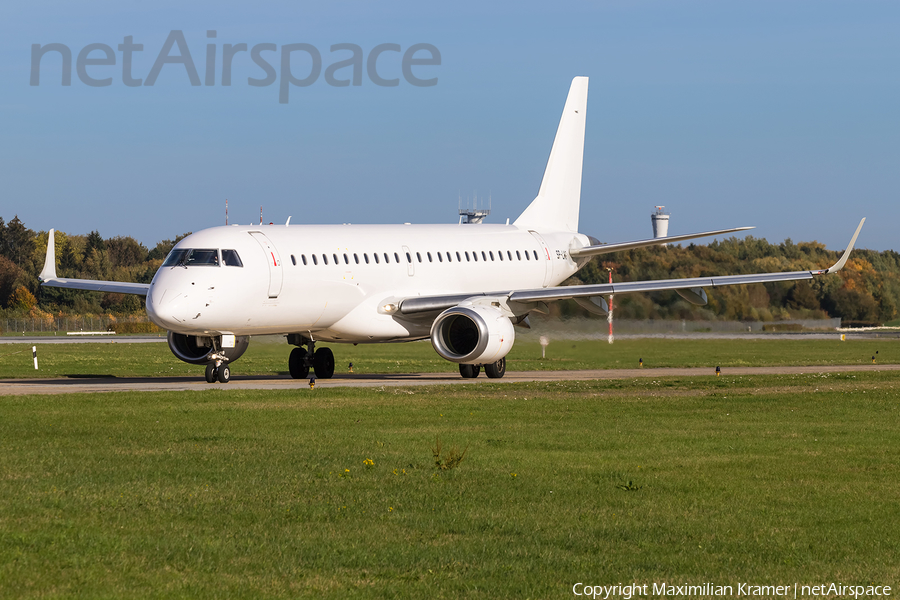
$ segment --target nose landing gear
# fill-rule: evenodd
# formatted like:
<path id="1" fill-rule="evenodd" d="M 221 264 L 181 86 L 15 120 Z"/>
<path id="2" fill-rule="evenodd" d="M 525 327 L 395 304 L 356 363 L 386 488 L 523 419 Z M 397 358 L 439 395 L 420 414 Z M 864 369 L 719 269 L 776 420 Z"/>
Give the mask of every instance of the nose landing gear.
<path id="1" fill-rule="evenodd" d="M 218 366 L 214 363 L 207 365 L 205 372 L 205 378 L 208 383 L 214 383 L 218 381 L 220 383 L 228 383 L 230 380 L 230 369 L 228 365 L 224 363 Z"/>

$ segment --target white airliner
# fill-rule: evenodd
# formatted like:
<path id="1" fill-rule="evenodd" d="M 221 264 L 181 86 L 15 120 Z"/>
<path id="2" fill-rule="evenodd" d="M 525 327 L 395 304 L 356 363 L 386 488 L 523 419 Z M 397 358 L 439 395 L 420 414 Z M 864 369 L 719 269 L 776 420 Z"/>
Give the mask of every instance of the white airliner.
<path id="1" fill-rule="evenodd" d="M 146 295 L 146 310 L 151 321 L 168 331 L 168 343 L 177 359 L 206 367 L 207 382 L 230 380 L 230 364 L 244 353 L 252 335 L 283 334 L 294 348 L 289 357 L 289 373 L 296 378 L 307 378 L 311 367 L 318 378 L 330 378 L 335 370 L 332 350 L 315 346 L 321 342 L 350 343 L 400 342 L 430 338 L 437 354 L 458 364 L 462 377 L 476 378 L 483 366 L 488 377 L 502 377 L 515 339 L 514 325 L 526 326 L 530 311 L 546 312 L 548 302 L 570 298 L 593 313 L 606 314 L 605 295 L 673 289 L 694 305 L 706 304 L 705 287 L 808 279 L 842 269 L 865 220 L 861 221 L 839 262 L 825 270 L 557 287 L 597 255 L 663 243 L 670 243 L 745 230 L 749 227 L 603 245 L 578 231 L 588 77 L 576 77 L 572 82 L 538 195 L 513 224 L 393 225 L 289 225 L 229 226 L 209 228 L 185 237 L 172 250 L 150 284 L 68 279 L 56 277 L 54 231 L 50 231 L 45 266 L 39 278 L 45 286 Z"/>

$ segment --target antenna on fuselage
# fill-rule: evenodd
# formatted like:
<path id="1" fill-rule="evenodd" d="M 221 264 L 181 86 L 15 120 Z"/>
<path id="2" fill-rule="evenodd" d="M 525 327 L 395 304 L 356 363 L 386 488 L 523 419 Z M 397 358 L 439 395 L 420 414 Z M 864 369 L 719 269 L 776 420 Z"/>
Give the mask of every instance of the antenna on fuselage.
<path id="1" fill-rule="evenodd" d="M 472 208 L 469 209 L 468 196 L 465 209 L 461 205 L 461 197 L 459 211 L 460 219 L 460 223 L 471 224 L 481 224 L 485 217 L 489 215 L 491 211 L 490 206 L 490 195 L 489 198 L 488 206 L 485 210 L 482 200 L 482 204 L 481 208 L 478 207 L 478 203 L 477 192 L 476 192 L 473 199 Z M 462 220 L 463 217 L 467 217 L 465 221 Z"/>
<path id="2" fill-rule="evenodd" d="M 260 220 L 259 224 L 262 225 L 263 223 L 263 208 L 261 205 L 260 210 Z"/>
<path id="3" fill-rule="evenodd" d="M 228 201 L 229 200 L 225 199 L 225 224 L 226 226 L 229 224 L 228 221 Z"/>

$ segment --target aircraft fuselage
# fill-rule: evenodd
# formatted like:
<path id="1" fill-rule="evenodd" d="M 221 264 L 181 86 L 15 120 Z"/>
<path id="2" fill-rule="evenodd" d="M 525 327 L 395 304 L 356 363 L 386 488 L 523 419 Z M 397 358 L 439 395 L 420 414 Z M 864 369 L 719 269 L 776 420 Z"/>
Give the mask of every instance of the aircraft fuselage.
<path id="1" fill-rule="evenodd" d="M 170 259 L 181 250 L 194 250 L 198 259 L 160 268 L 152 282 L 147 297 L 147 311 L 152 321 L 164 329 L 188 335 L 250 335 L 300 333 L 313 339 L 353 343 L 419 339 L 429 335 L 430 323 L 408 319 L 384 309 L 396 300 L 413 296 L 489 292 L 555 286 L 571 276 L 587 261 L 571 259 L 568 249 L 589 245 L 588 237 L 575 233 L 539 233 L 511 225 L 463 224 L 459 225 L 292 225 L 226 226 L 207 229 L 182 239 L 173 250 Z M 229 252 L 233 251 L 239 257 L 240 267 Z"/>

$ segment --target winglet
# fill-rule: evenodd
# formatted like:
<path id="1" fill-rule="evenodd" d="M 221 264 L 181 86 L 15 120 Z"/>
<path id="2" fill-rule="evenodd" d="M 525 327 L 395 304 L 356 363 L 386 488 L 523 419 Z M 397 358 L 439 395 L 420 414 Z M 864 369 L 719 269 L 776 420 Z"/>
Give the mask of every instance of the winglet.
<path id="1" fill-rule="evenodd" d="M 839 260 L 832 266 L 822 272 L 824 274 L 829 273 L 833 273 L 843 268 L 847 261 L 863 225 L 866 219 L 862 218 L 846 249 Z"/>
<path id="2" fill-rule="evenodd" d="M 43 282 L 57 278 L 55 256 L 55 242 L 54 229 L 50 229 L 48 237 L 48 244 L 44 267 L 38 277 Z"/>

